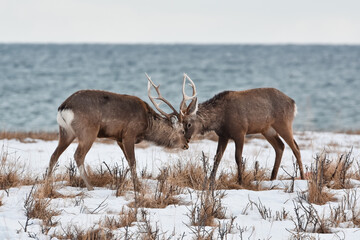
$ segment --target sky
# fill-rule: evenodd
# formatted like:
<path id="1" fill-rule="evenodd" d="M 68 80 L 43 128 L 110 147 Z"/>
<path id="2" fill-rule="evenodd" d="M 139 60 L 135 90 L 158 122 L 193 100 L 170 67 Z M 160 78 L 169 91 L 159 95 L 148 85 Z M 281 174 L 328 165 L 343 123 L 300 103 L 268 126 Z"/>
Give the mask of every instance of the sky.
<path id="1" fill-rule="evenodd" d="M 17 42 L 46 43 L 201 43 L 247 43 L 282 44 L 295 43 L 306 44 L 310 43 L 331 44 L 360 44 L 360 0 L 354 0 L 186 0 L 19 0 L 0 0 L 0 42 L 7 43 Z"/>

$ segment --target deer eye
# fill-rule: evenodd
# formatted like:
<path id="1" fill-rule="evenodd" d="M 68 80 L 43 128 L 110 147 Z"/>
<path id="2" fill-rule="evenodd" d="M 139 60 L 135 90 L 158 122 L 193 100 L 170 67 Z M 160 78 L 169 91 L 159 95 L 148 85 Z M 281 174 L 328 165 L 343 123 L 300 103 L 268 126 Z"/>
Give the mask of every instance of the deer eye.
<path id="1" fill-rule="evenodd" d="M 187 128 L 189 128 L 193 125 L 190 123 L 189 123 L 187 124 Z"/>

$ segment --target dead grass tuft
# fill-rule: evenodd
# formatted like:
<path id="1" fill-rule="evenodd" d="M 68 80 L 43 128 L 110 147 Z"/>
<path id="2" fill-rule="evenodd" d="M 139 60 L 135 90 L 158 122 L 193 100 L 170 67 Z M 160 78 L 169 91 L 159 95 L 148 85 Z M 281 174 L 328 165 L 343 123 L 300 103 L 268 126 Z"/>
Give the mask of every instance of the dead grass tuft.
<path id="1" fill-rule="evenodd" d="M 63 229 L 63 234 L 55 234 L 51 237 L 53 238 L 62 239 L 66 239 L 87 240 L 109 240 L 114 238 L 113 233 L 109 230 L 104 230 L 106 229 L 92 227 L 92 228 L 85 230 L 82 229 L 77 226 L 71 225 L 66 228 L 68 229 Z"/>
<path id="2" fill-rule="evenodd" d="M 309 202 L 305 195 L 301 193 L 298 193 L 298 202 L 293 201 L 294 206 L 295 216 L 291 218 L 295 226 L 295 230 L 298 234 L 300 232 L 321 233 L 331 233 L 331 226 L 328 220 L 324 216 L 324 214 L 321 216 L 311 202 Z"/>
<path id="3" fill-rule="evenodd" d="M 175 185 L 173 185 L 171 181 L 168 181 L 169 177 L 169 168 L 163 168 L 160 172 L 159 176 L 157 178 L 157 183 L 154 195 L 147 192 L 146 188 L 142 188 L 138 197 L 134 202 L 130 203 L 129 207 L 157 208 L 164 208 L 170 205 L 180 204 L 182 202 L 175 196 L 182 192 L 181 188 Z"/>
<path id="4" fill-rule="evenodd" d="M 340 155 L 340 156 L 337 161 L 331 161 L 327 165 L 329 166 L 325 169 L 325 173 L 324 173 L 328 188 L 339 189 L 348 189 L 353 187 L 351 183 L 350 182 L 350 178 L 353 177 L 353 173 L 349 171 L 355 159 L 351 157 L 352 153 L 352 150 L 348 151 L 350 152 Z"/>
<path id="5" fill-rule="evenodd" d="M 19 170 L 20 169 L 16 168 L 16 164 L 12 162 L 10 162 L 10 156 L 7 150 L 3 145 L 0 152 L 0 190 L 9 189 L 9 188 L 17 186 L 20 181 L 20 177 L 18 172 Z"/>
<path id="6" fill-rule="evenodd" d="M 169 167 L 169 182 L 173 185 L 175 185 L 181 187 L 188 187 L 193 189 L 197 189 L 199 190 L 203 188 L 204 181 L 205 177 L 205 174 L 200 163 L 200 161 L 195 163 L 194 163 L 190 161 L 186 162 L 185 164 L 179 160 L 175 165 Z"/>
<path id="7" fill-rule="evenodd" d="M 329 201 L 334 200 L 333 196 L 330 192 L 325 189 L 327 181 L 325 177 L 325 173 L 328 168 L 328 166 L 327 159 L 325 154 L 320 154 L 322 155 L 317 155 L 315 158 L 315 167 L 313 164 L 311 167 L 309 176 L 308 181 L 308 198 L 307 200 L 311 203 L 322 205 Z"/>
<path id="8" fill-rule="evenodd" d="M 331 212 L 331 214 L 328 220 L 334 228 L 335 227 L 340 227 L 340 223 L 342 226 L 346 226 L 351 228 L 358 227 L 360 226 L 360 209 L 358 208 L 359 198 L 358 194 L 357 193 L 357 189 L 353 189 L 349 190 L 346 190 L 346 193 L 337 207 L 330 208 Z"/>
<path id="9" fill-rule="evenodd" d="M 130 189 L 131 185 L 131 180 L 129 179 L 129 175 L 130 169 L 124 165 L 124 159 L 122 159 L 122 167 L 117 164 L 110 167 L 104 162 L 100 167 L 94 171 L 89 167 L 87 169 L 87 173 L 91 184 L 96 187 L 106 187 L 116 191 L 115 195 L 119 196 L 123 195 L 125 191 Z M 84 188 L 85 184 L 81 178 L 77 173 L 78 169 L 75 163 L 72 160 L 67 168 L 67 177 L 68 185 L 74 187 L 79 187 Z"/>
<path id="10" fill-rule="evenodd" d="M 42 227 L 44 232 L 47 233 L 50 229 L 52 227 L 58 224 L 57 223 L 53 218 L 55 216 L 59 215 L 61 211 L 57 211 L 50 208 L 51 200 L 52 199 L 42 198 L 37 198 L 34 191 L 35 189 L 35 185 L 33 185 L 30 191 L 27 195 L 24 203 L 25 215 L 27 219 L 23 227 L 25 232 L 27 232 L 27 228 L 29 225 L 29 220 L 32 219 L 40 219 L 44 222 Z"/>
<path id="11" fill-rule="evenodd" d="M 36 198 L 48 198 L 52 199 L 53 198 L 64 198 L 65 196 L 56 191 L 57 187 L 53 181 L 45 181 L 43 185 L 36 190 L 35 194 L 34 192 Z"/>
<path id="12" fill-rule="evenodd" d="M 189 212 L 187 215 L 190 220 L 190 226 L 198 226 L 202 227 L 207 226 L 216 226 L 215 219 L 225 219 L 226 209 L 222 205 L 222 200 L 226 195 L 224 191 L 214 191 L 204 190 L 197 193 L 197 197 L 196 201 L 189 210 Z"/>
<path id="13" fill-rule="evenodd" d="M 52 217 L 60 214 L 60 212 L 55 210 L 50 209 L 51 199 L 40 198 L 36 198 L 29 212 L 28 213 L 28 217 L 31 218 L 43 219 L 44 223 L 48 223 L 50 222 Z"/>
<path id="14" fill-rule="evenodd" d="M 205 231 L 205 226 L 216 226 L 215 219 L 225 219 L 226 208 L 222 207 L 222 199 L 226 196 L 225 191 L 221 191 L 215 190 L 217 188 L 216 183 L 214 187 L 210 183 L 210 173 L 209 158 L 202 153 L 201 161 L 203 166 L 198 168 L 200 172 L 201 170 L 204 177 L 202 182 L 200 191 L 194 191 L 196 194 L 196 200 L 189 209 L 189 213 L 187 215 L 190 221 L 190 225 L 187 225 L 189 229 L 193 232 L 197 239 L 203 239 L 204 236 L 211 237 L 213 232 L 209 232 Z M 192 199 L 192 192 L 189 190 Z"/>
<path id="15" fill-rule="evenodd" d="M 261 168 L 259 167 L 259 163 L 257 160 L 254 164 L 254 166 L 253 170 L 247 170 L 245 166 L 246 166 L 246 160 L 243 159 L 242 181 L 242 185 L 239 185 L 237 181 L 237 174 L 233 173 L 229 173 L 221 172 L 217 181 L 216 180 L 216 185 L 217 189 L 226 189 L 224 190 L 233 189 L 246 189 L 256 191 L 267 190 L 269 189 L 262 188 L 261 183 L 262 182 L 267 179 L 267 174 L 266 169 Z"/>
<path id="16" fill-rule="evenodd" d="M 20 164 L 18 164 L 18 159 L 16 155 L 14 154 L 10 154 L 7 149 L 3 146 L 0 150 L 0 190 L 3 190 L 8 191 L 9 188 L 18 186 L 27 185 L 31 185 L 35 183 L 36 181 L 29 176 L 25 174 L 25 167 Z"/>
<path id="17" fill-rule="evenodd" d="M 110 217 L 106 216 L 105 219 L 100 221 L 99 225 L 103 227 L 107 228 L 111 230 L 114 230 L 125 227 L 131 227 L 132 223 L 137 221 L 137 217 L 135 211 L 131 209 L 129 209 L 125 210 L 123 206 L 121 213 L 120 211 L 119 217 Z"/>

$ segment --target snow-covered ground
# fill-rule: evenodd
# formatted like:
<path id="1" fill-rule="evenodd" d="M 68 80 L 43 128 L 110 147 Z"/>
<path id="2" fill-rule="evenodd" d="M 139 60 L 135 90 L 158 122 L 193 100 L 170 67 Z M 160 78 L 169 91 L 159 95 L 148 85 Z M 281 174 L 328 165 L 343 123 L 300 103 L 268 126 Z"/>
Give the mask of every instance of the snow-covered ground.
<path id="1" fill-rule="evenodd" d="M 307 190 L 307 180 L 295 180 L 295 193 L 288 193 L 284 191 L 288 184 L 287 180 L 265 181 L 263 184 L 277 187 L 273 190 L 261 191 L 239 190 L 227 190 L 223 202 L 228 219 L 219 221 L 224 225 L 229 222 L 231 217 L 235 217 L 232 231 L 226 238 L 231 239 L 262 239 L 289 239 L 296 226 L 290 217 L 295 217 L 294 208 L 294 202 L 298 197 L 298 192 Z M 76 226 L 81 229 L 91 228 L 107 216 L 117 216 L 124 206 L 131 202 L 132 198 L 130 193 L 122 197 L 115 197 L 114 191 L 104 188 L 97 188 L 93 191 L 79 188 L 64 187 L 58 191 L 64 194 L 75 194 L 81 192 L 86 193 L 81 197 L 51 200 L 51 207 L 62 212 L 56 218 L 58 225 L 51 229 L 49 233 L 60 233 L 69 226 Z M 23 227 L 26 220 L 24 208 L 24 202 L 32 186 L 23 186 L 18 188 L 11 188 L 8 195 L 4 190 L 0 190 L 0 198 L 3 204 L 0 208 L 0 239 L 24 239 L 33 237 L 41 239 L 50 239 L 42 233 L 40 220 L 32 219 L 25 234 Z M 352 156 L 355 160 L 360 161 L 360 135 L 351 135 L 332 133 L 305 132 L 294 135 L 300 147 L 305 169 L 313 163 L 316 155 L 325 151 L 330 158 L 336 159 L 339 155 L 352 150 Z M 136 149 L 137 169 L 138 175 L 144 169 L 155 177 L 163 167 L 174 164 L 179 161 L 199 161 L 202 151 L 212 159 L 215 154 L 217 143 L 209 140 L 190 143 L 190 149 L 185 151 L 173 151 L 150 145 L 149 147 Z M 25 143 L 14 140 L 0 140 L 1 151 L 6 151 L 8 155 L 7 161 L 15 161 L 17 166 L 33 177 L 41 179 L 46 170 L 51 155 L 57 145 L 57 141 L 29 141 Z M 189 205 L 171 205 L 163 209 L 148 209 L 150 220 L 155 228 L 156 224 L 165 238 L 172 236 L 177 239 L 184 235 L 184 239 L 190 239 L 194 236 L 189 227 Z M 275 156 L 273 148 L 264 140 L 255 138 L 248 141 L 244 147 L 243 155 L 247 160 L 248 167 L 254 166 L 254 162 L 258 161 L 261 168 L 265 168 L 271 172 Z M 110 166 L 120 162 L 124 155 L 116 144 L 109 144 L 95 143 L 87 155 L 85 163 L 96 170 L 104 161 Z M 360 239 L 360 228 L 344 228 L 333 229 L 331 234 L 308 234 L 318 239 Z M 273 217 L 278 212 L 286 211 L 290 214 L 285 220 L 263 219 L 256 207 L 249 207 L 250 201 L 261 204 L 272 211 Z M 218 170 L 234 171 L 236 166 L 234 158 L 234 143 L 230 141 Z M 59 159 L 58 172 L 65 172 L 67 167 L 72 160 L 77 144 L 73 142 Z M 330 214 L 330 208 L 338 205 L 342 197 L 346 194 L 345 190 L 332 190 L 338 201 L 315 207 L 320 215 L 326 216 Z M 281 165 L 288 172 L 293 173 L 293 156 L 290 148 L 286 145 Z M 185 202 L 195 201 L 191 193 L 178 196 Z M 113 232 L 119 237 L 125 230 L 119 229 Z M 281 167 L 278 176 L 287 176 Z M 103 201 L 102 207 L 92 213 Z M 353 193 L 360 198 L 360 192 Z M 136 232 L 136 223 L 132 229 Z M 215 236 L 219 233 L 216 229 Z"/>

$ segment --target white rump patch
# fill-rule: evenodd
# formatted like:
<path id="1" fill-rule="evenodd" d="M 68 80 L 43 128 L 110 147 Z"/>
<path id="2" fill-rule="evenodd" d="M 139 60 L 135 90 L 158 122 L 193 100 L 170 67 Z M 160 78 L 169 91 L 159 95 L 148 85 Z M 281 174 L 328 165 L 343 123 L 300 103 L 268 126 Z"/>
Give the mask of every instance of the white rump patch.
<path id="1" fill-rule="evenodd" d="M 74 130 L 72 129 L 71 124 L 74 118 L 74 114 L 72 110 L 68 109 L 66 109 L 64 110 L 58 111 L 57 117 L 57 121 L 59 125 L 68 131 L 72 132 L 74 135 Z"/>
<path id="2" fill-rule="evenodd" d="M 298 105 L 294 104 L 294 118 L 296 116 L 298 112 L 297 110 L 297 106 Z"/>

